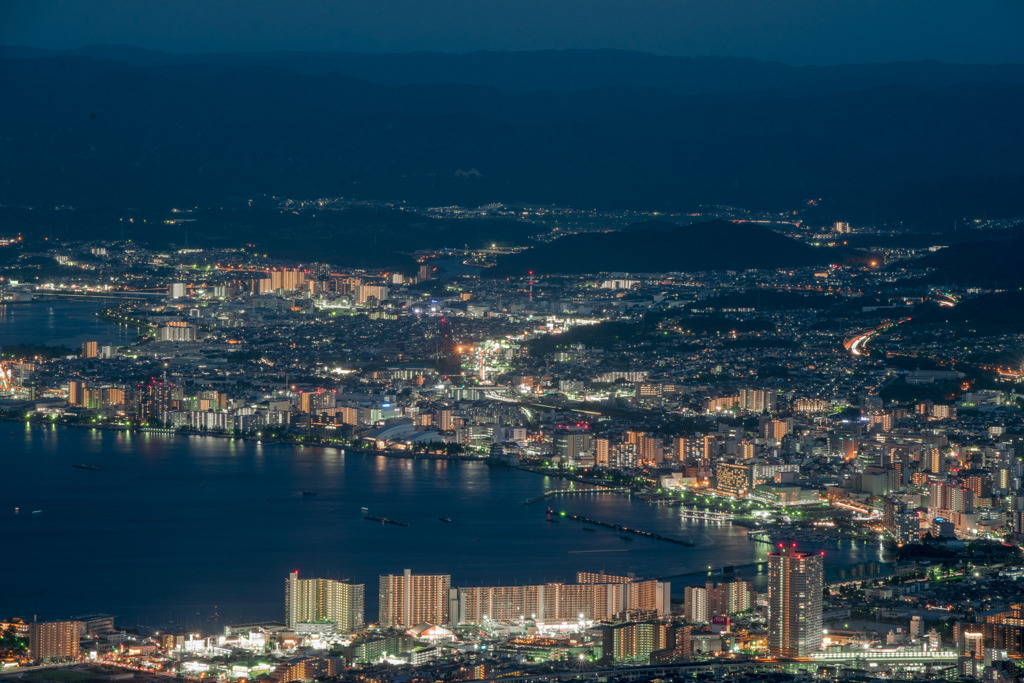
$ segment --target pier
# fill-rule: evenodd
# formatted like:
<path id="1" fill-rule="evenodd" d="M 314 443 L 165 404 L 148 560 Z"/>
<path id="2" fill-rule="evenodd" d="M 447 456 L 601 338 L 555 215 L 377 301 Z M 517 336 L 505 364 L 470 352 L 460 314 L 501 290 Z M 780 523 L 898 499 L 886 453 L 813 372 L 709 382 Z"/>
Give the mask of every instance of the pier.
<path id="1" fill-rule="evenodd" d="M 595 488 L 591 489 L 560 489 L 550 490 L 540 495 L 524 501 L 524 505 L 530 505 L 550 497 L 561 497 L 591 495 L 622 493 L 630 494 L 630 489 L 626 488 Z"/>
<path id="2" fill-rule="evenodd" d="M 736 516 L 732 513 L 728 513 L 705 510 L 700 510 L 689 508 L 682 508 L 680 512 L 681 518 L 694 520 L 717 521 L 727 521 L 731 520 Z"/>
<path id="3" fill-rule="evenodd" d="M 558 515 L 583 523 L 602 527 L 623 533 L 675 544 L 692 547 L 694 545 L 693 541 L 669 537 L 658 533 L 624 526 L 623 525 L 595 520 L 584 516 L 562 512 Z M 548 514 L 550 515 L 554 513 L 548 508 Z"/>

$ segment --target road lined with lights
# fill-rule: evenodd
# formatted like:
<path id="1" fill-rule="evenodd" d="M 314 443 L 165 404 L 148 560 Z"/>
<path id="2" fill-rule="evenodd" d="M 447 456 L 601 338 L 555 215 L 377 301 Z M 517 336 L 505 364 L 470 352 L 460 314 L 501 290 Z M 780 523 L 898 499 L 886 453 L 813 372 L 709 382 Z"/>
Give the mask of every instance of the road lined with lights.
<path id="1" fill-rule="evenodd" d="M 882 332 L 887 331 L 899 325 L 909 322 L 912 318 L 908 317 L 898 321 L 885 323 L 876 328 L 860 334 L 844 342 L 844 347 L 855 356 L 863 356 L 867 355 L 867 351 L 865 347 L 868 341 Z"/>

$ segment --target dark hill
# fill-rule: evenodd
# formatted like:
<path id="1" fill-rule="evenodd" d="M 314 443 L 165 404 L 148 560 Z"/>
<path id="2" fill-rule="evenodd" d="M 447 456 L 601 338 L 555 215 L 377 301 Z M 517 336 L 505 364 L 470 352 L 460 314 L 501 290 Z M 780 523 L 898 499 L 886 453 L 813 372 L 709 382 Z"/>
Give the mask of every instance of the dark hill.
<path id="1" fill-rule="evenodd" d="M 967 299 L 954 307 L 931 306 L 914 316 L 908 324 L 911 328 L 953 330 L 987 334 L 995 333 L 1002 334 L 1019 333 L 1024 331 L 1024 318 L 1019 314 L 1024 308 L 1024 291 L 1011 291 L 980 295 Z"/>
<path id="2" fill-rule="evenodd" d="M 106 210 L 64 209 L 59 211 L 0 206 L 0 224 L 4 231 L 24 235 L 28 249 L 41 248 L 44 243 L 118 239 L 130 240 L 153 249 L 175 249 L 184 247 L 217 248 L 238 248 L 247 245 L 280 258 L 304 262 L 326 262 L 340 266 L 395 268 L 414 273 L 419 266 L 409 254 L 415 250 L 466 246 L 480 248 L 496 243 L 506 245 L 524 243 L 538 228 L 533 223 L 495 218 L 464 220 L 430 217 L 415 212 L 363 207 L 337 209 L 280 211 L 275 202 L 272 206 L 206 208 L 188 212 L 186 221 L 172 226 L 163 222 L 170 217 L 183 218 L 168 211 L 132 212 L 133 222 L 119 221 L 114 212 Z M 0 249 L 0 262 L 17 254 L 13 249 Z"/>
<path id="3" fill-rule="evenodd" d="M 532 271 L 542 274 L 553 273 L 567 274 L 605 272 L 654 273 L 681 271 L 726 270 L 809 266 L 828 263 L 838 252 L 818 249 L 791 239 L 756 224 L 712 221 L 685 226 L 653 222 L 625 231 L 572 235 L 499 260 L 498 265 L 484 272 L 491 277 L 520 276 Z"/>
<path id="4" fill-rule="evenodd" d="M 69 57 L 114 61 L 145 67 L 162 67 L 195 64 L 277 68 L 318 77 L 335 72 L 382 85 L 445 85 L 484 86 L 519 92 L 553 91 L 559 92 L 621 87 L 655 88 L 681 94 L 780 92 L 803 95 L 866 89 L 897 84 L 916 87 L 941 87 L 963 83 L 990 81 L 1024 83 L 1024 64 L 983 65 L 953 64 L 930 61 L 874 64 L 796 67 L 781 63 L 738 58 L 669 56 L 611 49 L 599 50 L 479 51 L 461 54 L 426 52 L 387 54 L 340 52 L 281 52 L 218 54 L 175 54 L 126 46 L 96 45 L 66 51 L 0 46 L 0 56 L 16 58 Z"/>
<path id="5" fill-rule="evenodd" d="M 933 282 L 941 284 L 970 285 L 986 287 L 1024 287 L 1024 224 L 996 238 L 982 239 L 960 243 L 928 255 L 918 261 L 910 262 L 912 266 L 934 268 L 928 279 Z"/>
<path id="6" fill-rule="evenodd" d="M 1024 76 L 1020 67 L 901 64 L 806 69 L 742 60 L 683 60 L 620 52 L 477 53 L 466 55 L 174 55 L 95 48 L 72 54 L 9 49 L 0 52 L 0 160 L 0 203 L 52 207 L 215 205 L 256 195 L 402 200 L 419 205 L 478 205 L 494 201 L 679 211 L 707 204 L 793 209 L 811 198 L 827 198 L 844 219 L 876 222 L 892 219 L 925 226 L 952 225 L 954 217 L 1024 214 L 1024 179 L 1019 162 L 1024 141 L 1018 113 L 1024 110 Z"/>

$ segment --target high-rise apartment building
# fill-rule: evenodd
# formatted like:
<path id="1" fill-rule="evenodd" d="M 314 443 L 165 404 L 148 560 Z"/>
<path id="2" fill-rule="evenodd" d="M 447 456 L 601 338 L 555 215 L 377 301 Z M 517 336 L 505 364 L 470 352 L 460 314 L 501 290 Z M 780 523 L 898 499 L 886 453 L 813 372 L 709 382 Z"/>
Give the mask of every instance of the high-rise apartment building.
<path id="1" fill-rule="evenodd" d="M 86 385 L 83 382 L 73 381 L 68 382 L 68 404 L 76 406 L 81 406 L 85 404 Z"/>
<path id="2" fill-rule="evenodd" d="M 787 435 L 792 434 L 793 431 L 794 421 L 790 418 L 782 420 L 765 420 L 762 426 L 762 432 L 765 439 L 770 439 L 776 441 L 781 441 Z"/>
<path id="3" fill-rule="evenodd" d="M 298 408 L 301 413 L 317 415 L 323 413 L 334 413 L 337 406 L 336 395 L 336 391 L 326 390 L 320 388 L 315 391 L 300 392 L 298 398 Z"/>
<path id="4" fill-rule="evenodd" d="M 177 409 L 183 396 L 183 390 L 164 379 L 158 380 L 154 378 L 138 390 L 139 408 L 139 416 L 144 420 L 152 418 L 163 422 L 167 413 Z"/>
<path id="5" fill-rule="evenodd" d="M 967 487 L 953 485 L 941 482 L 930 482 L 929 487 L 929 508 L 965 513 L 970 513 L 974 511 L 974 491 Z"/>
<path id="6" fill-rule="evenodd" d="M 822 635 L 823 579 L 823 555 L 798 551 L 795 547 L 781 547 L 768 555 L 769 567 L 768 589 L 769 603 L 769 651 L 772 656 L 802 657 L 821 649 Z"/>
<path id="7" fill-rule="evenodd" d="M 415 575 L 407 568 L 402 575 L 383 575 L 379 577 L 379 616 L 378 621 L 380 626 L 407 629 L 421 623 L 442 624 L 448 623 L 450 575 Z"/>
<path id="8" fill-rule="evenodd" d="M 737 405 L 741 409 L 749 412 L 762 413 L 775 409 L 777 394 L 766 390 L 748 389 L 739 389 Z"/>
<path id="9" fill-rule="evenodd" d="M 956 628 L 956 638 L 957 648 L 960 655 L 971 653 L 983 655 L 986 650 L 996 650 L 1005 651 L 1007 657 L 1018 658 L 1024 655 L 1024 604 L 1014 604 L 1002 612 L 986 615 L 983 621 L 978 623 L 958 622 Z"/>
<path id="10" fill-rule="evenodd" d="M 684 616 L 688 623 L 695 624 L 704 624 L 708 623 L 710 618 L 708 600 L 708 594 L 705 587 L 697 586 L 686 586 L 684 596 Z"/>
<path id="11" fill-rule="evenodd" d="M 285 602 L 286 621 L 289 627 L 294 629 L 299 623 L 320 623 L 331 622 L 335 624 L 339 632 L 348 633 L 360 630 L 364 623 L 364 600 L 365 588 L 364 584 L 351 584 L 347 582 L 321 578 L 301 579 L 296 571 L 290 573 L 286 581 Z"/>
<path id="12" fill-rule="evenodd" d="M 185 321 L 176 320 L 169 321 L 157 328 L 155 335 L 157 341 L 180 342 L 189 342 L 196 341 L 197 337 L 197 331 L 194 326 Z"/>
<path id="13" fill-rule="evenodd" d="M 51 621 L 49 622 L 34 622 L 29 625 L 29 650 L 31 659 L 35 661 L 48 661 L 74 659 L 79 657 L 80 626 L 78 621 Z"/>
<path id="14" fill-rule="evenodd" d="M 631 577 L 582 572 L 577 575 L 577 584 L 551 583 L 536 585 L 458 588 L 451 591 L 451 624 L 481 624 L 486 621 L 511 622 L 527 619 L 547 621 L 574 621 L 581 618 L 588 620 L 605 621 L 624 616 L 664 616 L 670 612 L 670 584 L 653 580 L 638 581 Z"/>
<path id="15" fill-rule="evenodd" d="M 661 464 L 664 459 L 663 444 L 662 439 L 657 438 L 644 434 L 640 439 L 638 443 L 638 449 L 640 458 L 648 463 Z"/>
<path id="16" fill-rule="evenodd" d="M 603 650 L 616 662 L 648 662 L 652 653 L 657 651 L 676 648 L 676 629 L 664 623 L 650 622 L 629 622 L 607 627 Z"/>
<path id="17" fill-rule="evenodd" d="M 732 581 L 716 584 L 708 581 L 705 586 L 707 597 L 707 609 L 709 616 L 720 615 L 732 615 L 750 610 L 754 603 L 754 594 L 750 582 L 737 579 Z"/>

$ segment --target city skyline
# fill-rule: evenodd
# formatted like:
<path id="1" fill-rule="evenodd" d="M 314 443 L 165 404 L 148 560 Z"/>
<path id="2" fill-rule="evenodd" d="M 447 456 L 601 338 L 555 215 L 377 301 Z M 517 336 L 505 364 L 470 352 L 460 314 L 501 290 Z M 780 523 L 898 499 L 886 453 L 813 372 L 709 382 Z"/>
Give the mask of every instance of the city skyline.
<path id="1" fill-rule="evenodd" d="M 1024 638 L 1024 248 L 1024 127 L 1024 4 L 1008 0 L 966 4 L 949 0 L 434 0 L 206 0 L 9 0 L 0 10 L 0 348 L 0 531 L 5 557 L 0 613 L 0 682 L 389 683 L 432 681 L 664 683 L 949 680 L 1020 683 Z"/>

